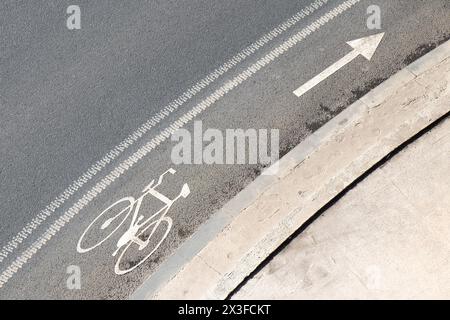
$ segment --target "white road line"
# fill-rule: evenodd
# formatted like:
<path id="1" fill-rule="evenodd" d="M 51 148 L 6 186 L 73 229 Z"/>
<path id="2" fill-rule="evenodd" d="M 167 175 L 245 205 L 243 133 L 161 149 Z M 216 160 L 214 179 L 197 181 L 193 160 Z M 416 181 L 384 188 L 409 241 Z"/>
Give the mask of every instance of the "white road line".
<path id="1" fill-rule="evenodd" d="M 185 92 L 147 121 L 93 165 L 74 182 L 59 195 L 35 217 L 15 236 L 0 250 L 0 263 L 4 261 L 8 255 L 15 251 L 20 244 L 39 226 L 70 198 L 82 187 L 110 163 L 114 160 L 158 123 L 176 110 L 224 74 L 267 44 L 295 25 L 304 18 L 310 15 L 328 2 L 330 0 L 316 0 L 307 7 L 298 12 L 289 19 L 272 30 L 244 49 Z"/>
<path id="2" fill-rule="evenodd" d="M 253 64 L 244 71 L 225 84 L 169 126 L 139 149 L 132 155 L 121 163 L 113 170 L 92 188 L 57 220 L 34 242 L 0 274 L 0 288 L 4 286 L 31 258 L 59 231 L 77 214 L 113 182 L 145 156 L 167 139 L 177 130 L 181 128 L 232 90 L 245 81 L 250 78 L 261 69 L 285 53 L 294 46 L 319 29 L 324 25 L 352 7 L 362 0 L 346 0 L 294 35 Z"/>
<path id="3" fill-rule="evenodd" d="M 380 33 L 378 34 L 359 39 L 347 42 L 350 46 L 354 47 L 352 51 L 307 82 L 293 92 L 297 97 L 300 97 L 307 92 L 349 63 L 353 60 L 360 55 L 364 56 L 368 60 L 370 61 L 377 48 L 381 41 L 385 33 Z"/>

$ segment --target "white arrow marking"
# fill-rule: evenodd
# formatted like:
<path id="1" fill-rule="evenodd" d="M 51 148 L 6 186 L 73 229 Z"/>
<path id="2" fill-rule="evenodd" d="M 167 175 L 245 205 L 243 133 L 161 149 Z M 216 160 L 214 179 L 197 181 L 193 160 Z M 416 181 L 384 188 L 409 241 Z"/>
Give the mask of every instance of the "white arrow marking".
<path id="1" fill-rule="evenodd" d="M 297 97 L 300 97 L 321 82 L 352 61 L 359 55 L 363 56 L 370 61 L 382 39 L 385 33 L 380 33 L 375 35 L 374 35 L 347 42 L 353 49 L 352 51 L 338 61 L 310 80 L 293 92 Z"/>

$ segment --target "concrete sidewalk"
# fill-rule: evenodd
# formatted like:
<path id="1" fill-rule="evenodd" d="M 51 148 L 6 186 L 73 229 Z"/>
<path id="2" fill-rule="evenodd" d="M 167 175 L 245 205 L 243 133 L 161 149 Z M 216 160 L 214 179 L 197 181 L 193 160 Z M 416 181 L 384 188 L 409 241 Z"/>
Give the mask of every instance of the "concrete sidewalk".
<path id="1" fill-rule="evenodd" d="M 358 184 L 293 240 L 254 276 L 234 295 L 232 299 L 450 299 L 450 119 L 448 118 L 404 149 Z"/>

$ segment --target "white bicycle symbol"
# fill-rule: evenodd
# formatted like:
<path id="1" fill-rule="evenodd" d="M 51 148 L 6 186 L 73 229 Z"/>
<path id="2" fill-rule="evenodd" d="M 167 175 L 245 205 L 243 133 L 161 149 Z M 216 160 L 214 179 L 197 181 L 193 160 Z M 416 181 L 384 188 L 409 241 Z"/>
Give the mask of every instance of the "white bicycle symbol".
<path id="1" fill-rule="evenodd" d="M 86 253 L 98 247 L 111 237 L 125 222 L 132 212 L 133 212 L 130 224 L 128 229 L 120 238 L 117 243 L 117 249 L 113 252 L 112 256 L 116 256 L 119 251 L 124 248 L 120 254 L 115 265 L 115 273 L 119 275 L 125 274 L 135 269 L 150 257 L 159 247 L 169 233 L 172 227 L 172 219 L 166 215 L 171 206 L 181 197 L 185 198 L 191 193 L 188 185 L 184 184 L 179 194 L 173 199 L 168 198 L 155 189 L 161 184 L 165 175 L 169 173 L 176 174 L 175 170 L 171 168 L 162 174 L 154 186 L 154 179 L 143 189 L 143 193 L 140 197 L 136 199 L 130 196 L 120 199 L 107 208 L 96 217 L 83 233 L 80 238 L 77 245 L 77 251 L 80 253 Z M 136 260 L 131 262 L 127 268 L 122 268 L 121 263 L 126 253 L 133 244 L 138 245 L 138 251 L 144 250 L 148 245 L 157 231 L 163 233 L 160 239 L 151 251 Z M 139 211 L 143 200 L 149 193 L 161 201 L 165 204 L 161 209 L 145 220 L 143 215 L 139 215 Z M 89 242 L 89 238 L 98 237 L 98 233 L 106 233 L 106 235 L 100 236 L 101 240 L 92 245 L 88 246 L 83 245 L 83 242 Z"/>

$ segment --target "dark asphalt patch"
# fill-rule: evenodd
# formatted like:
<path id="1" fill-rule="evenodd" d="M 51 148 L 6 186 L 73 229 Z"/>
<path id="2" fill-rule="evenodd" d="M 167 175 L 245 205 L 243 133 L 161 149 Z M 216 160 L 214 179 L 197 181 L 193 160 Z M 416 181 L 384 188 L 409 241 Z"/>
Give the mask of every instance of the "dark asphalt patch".
<path id="1" fill-rule="evenodd" d="M 414 52 L 413 52 L 405 58 L 403 62 L 404 66 L 406 66 L 410 64 L 429 52 L 434 49 L 441 44 L 449 40 L 450 40 L 450 33 L 445 35 L 444 35 L 436 41 L 424 44 L 422 44 L 416 48 Z"/>

